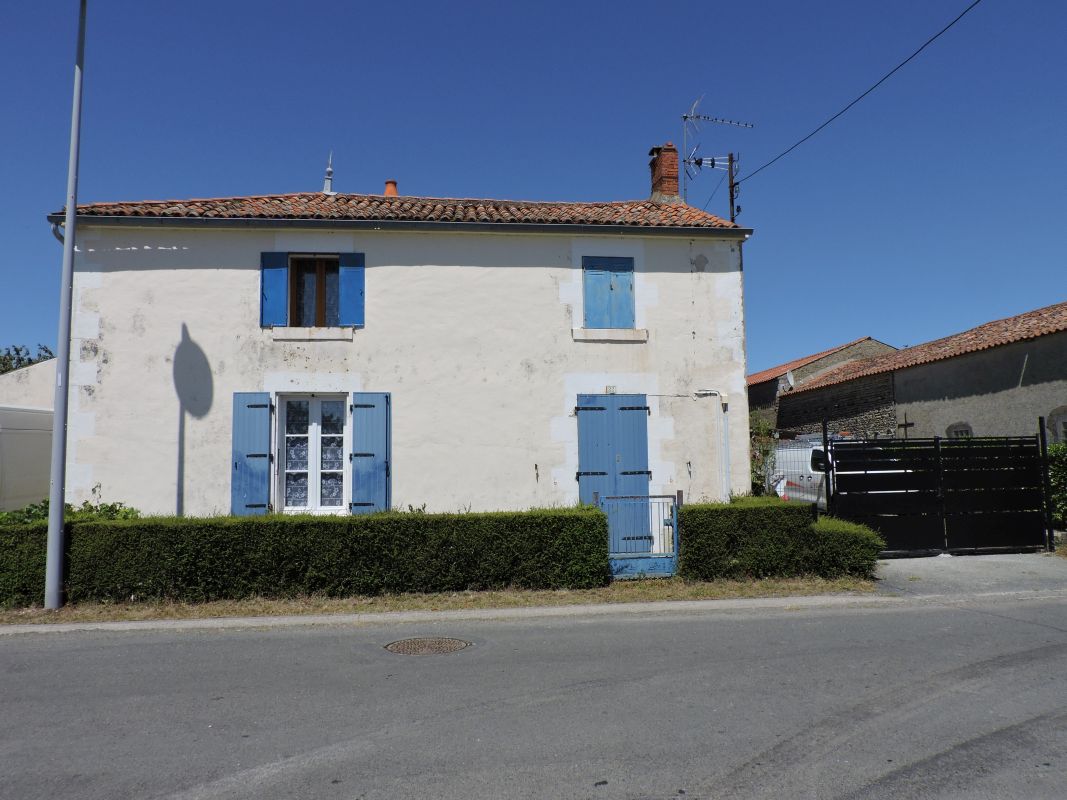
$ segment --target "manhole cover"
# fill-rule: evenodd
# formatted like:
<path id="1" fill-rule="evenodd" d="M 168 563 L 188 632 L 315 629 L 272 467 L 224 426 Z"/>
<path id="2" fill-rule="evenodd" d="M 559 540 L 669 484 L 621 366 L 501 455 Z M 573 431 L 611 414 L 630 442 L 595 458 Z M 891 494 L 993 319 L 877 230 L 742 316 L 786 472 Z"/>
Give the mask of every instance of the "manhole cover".
<path id="1" fill-rule="evenodd" d="M 453 653 L 469 646 L 470 642 L 454 638 L 436 637 L 425 637 L 421 638 L 411 638 L 396 641 L 385 646 L 386 650 L 397 654 L 421 656 Z"/>

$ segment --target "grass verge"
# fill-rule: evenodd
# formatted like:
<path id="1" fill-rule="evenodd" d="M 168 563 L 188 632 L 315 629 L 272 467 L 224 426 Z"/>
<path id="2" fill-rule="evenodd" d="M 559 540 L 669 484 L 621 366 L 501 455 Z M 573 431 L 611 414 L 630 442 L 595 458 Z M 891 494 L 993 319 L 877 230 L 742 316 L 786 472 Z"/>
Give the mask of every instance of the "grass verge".
<path id="1" fill-rule="evenodd" d="M 836 579 L 802 578 L 692 582 L 678 578 L 651 580 L 618 581 L 604 588 L 559 590 L 514 590 L 387 595 L 370 597 L 333 598 L 308 596 L 286 599 L 268 599 L 258 598 L 197 603 L 163 602 L 127 603 L 86 603 L 67 606 L 57 611 L 47 611 L 41 608 L 0 609 L 0 624 L 57 623 L 322 614 L 379 613 L 398 611 L 434 611 L 641 602 L 673 600 L 727 599 L 872 592 L 874 582 L 850 577 Z"/>

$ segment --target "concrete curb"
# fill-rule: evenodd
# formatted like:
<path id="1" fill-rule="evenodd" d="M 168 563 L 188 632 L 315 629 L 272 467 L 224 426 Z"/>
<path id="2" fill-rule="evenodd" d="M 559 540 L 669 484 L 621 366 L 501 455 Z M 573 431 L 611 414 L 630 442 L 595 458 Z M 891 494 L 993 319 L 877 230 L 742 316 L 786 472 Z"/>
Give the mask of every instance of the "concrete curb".
<path id="1" fill-rule="evenodd" d="M 1067 590 L 1050 591 L 971 593 L 964 595 L 825 595 L 715 600 L 662 601 L 606 604 L 436 611 L 360 613 L 131 621 L 19 624 L 0 625 L 0 637 L 24 634 L 50 634 L 88 632 L 180 631 L 258 629 L 323 626 L 348 627 L 418 623 L 433 623 L 471 621 L 500 621 L 533 619 L 741 612 L 750 610 L 791 611 L 814 609 L 875 608 L 892 608 L 929 605 L 965 605 L 969 603 L 1061 599 L 1067 600 Z"/>
<path id="2" fill-rule="evenodd" d="M 71 623 L 12 624 L 0 626 L 0 635 L 27 633 L 63 633 L 80 631 L 197 630 L 315 626 L 366 626 L 370 625 L 572 617 L 704 612 L 761 609 L 802 608 L 844 606 L 859 603 L 881 605 L 901 602 L 899 598 L 875 595 L 817 595 L 811 596 L 716 600 L 664 601 L 437 611 L 426 611 L 300 615 Z"/>

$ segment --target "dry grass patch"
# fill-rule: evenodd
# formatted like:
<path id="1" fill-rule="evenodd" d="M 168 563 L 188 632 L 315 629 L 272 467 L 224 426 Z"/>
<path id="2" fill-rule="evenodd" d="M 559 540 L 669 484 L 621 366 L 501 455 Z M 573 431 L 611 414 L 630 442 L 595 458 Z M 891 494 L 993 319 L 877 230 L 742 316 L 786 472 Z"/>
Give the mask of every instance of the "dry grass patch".
<path id="1" fill-rule="evenodd" d="M 283 599 L 256 598 L 203 603 L 151 602 L 106 604 L 90 603 L 66 606 L 58 611 L 47 611 L 41 608 L 11 609 L 0 610 L 0 624 L 59 623 L 113 621 L 389 612 L 398 611 L 434 611 L 684 600 L 752 598 L 871 592 L 875 587 L 871 581 L 849 578 L 830 579 L 804 578 L 698 582 L 687 582 L 679 578 L 619 581 L 603 588 L 580 590 L 512 590 L 390 595 L 371 597 L 332 598 L 311 596 Z"/>

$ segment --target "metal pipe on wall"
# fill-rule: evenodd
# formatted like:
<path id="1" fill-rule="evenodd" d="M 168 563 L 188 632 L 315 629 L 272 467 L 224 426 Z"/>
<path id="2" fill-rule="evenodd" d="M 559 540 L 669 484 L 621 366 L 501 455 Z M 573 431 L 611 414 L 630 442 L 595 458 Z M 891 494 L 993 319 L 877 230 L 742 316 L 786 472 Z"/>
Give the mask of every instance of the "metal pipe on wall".
<path id="1" fill-rule="evenodd" d="M 697 398 L 713 396 L 719 398 L 720 414 L 719 428 L 720 442 L 720 476 L 722 497 L 724 502 L 729 500 L 731 492 L 731 474 L 729 436 L 729 418 L 728 414 L 729 406 L 727 393 L 714 389 L 698 389 L 693 393 Z"/>

